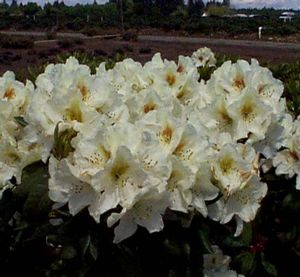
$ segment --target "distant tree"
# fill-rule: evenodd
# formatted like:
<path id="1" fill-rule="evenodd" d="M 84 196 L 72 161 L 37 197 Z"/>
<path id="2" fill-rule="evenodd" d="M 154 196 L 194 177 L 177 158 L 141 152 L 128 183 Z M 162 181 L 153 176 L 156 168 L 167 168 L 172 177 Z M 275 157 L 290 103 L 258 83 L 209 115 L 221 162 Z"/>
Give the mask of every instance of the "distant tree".
<path id="1" fill-rule="evenodd" d="M 116 4 L 118 10 L 121 26 L 121 30 L 124 31 L 124 10 L 125 12 L 127 7 L 126 2 L 128 1 L 124 0 L 109 0 L 109 4 L 110 3 Z"/>
<path id="2" fill-rule="evenodd" d="M 183 5 L 184 5 L 184 1 L 182 0 L 156 0 L 155 3 L 160 9 L 161 14 L 166 15 L 168 15 L 176 10 L 178 6 Z"/>
<path id="3" fill-rule="evenodd" d="M 211 16 L 222 16 L 230 14 L 234 13 L 233 12 L 232 10 L 225 6 L 215 5 L 211 5 L 206 8 L 206 13 L 210 15 Z"/>
<path id="4" fill-rule="evenodd" d="M 205 7 L 205 5 L 203 1 L 201 0 L 189 0 L 188 3 L 188 9 L 189 15 L 202 15 L 202 12 Z"/>
<path id="5" fill-rule="evenodd" d="M 28 4 L 23 6 L 23 11 L 24 15 L 33 16 L 37 14 L 40 10 L 41 8 L 36 4 L 38 3 L 29 2 Z"/>
<path id="6" fill-rule="evenodd" d="M 143 15 L 147 15 L 151 14 L 152 10 L 152 9 L 154 6 L 153 1 L 151 0 L 134 0 L 132 1 L 133 7 L 132 6 L 133 11 L 132 12 L 137 15 L 139 16 Z"/>
<path id="7" fill-rule="evenodd" d="M 230 0 L 223 0 L 223 1 L 222 5 L 228 7 L 230 7 Z"/>
<path id="8" fill-rule="evenodd" d="M 214 0 L 209 0 L 206 5 L 206 7 L 215 6 L 219 7 L 222 6 L 222 3 L 218 1 Z"/>

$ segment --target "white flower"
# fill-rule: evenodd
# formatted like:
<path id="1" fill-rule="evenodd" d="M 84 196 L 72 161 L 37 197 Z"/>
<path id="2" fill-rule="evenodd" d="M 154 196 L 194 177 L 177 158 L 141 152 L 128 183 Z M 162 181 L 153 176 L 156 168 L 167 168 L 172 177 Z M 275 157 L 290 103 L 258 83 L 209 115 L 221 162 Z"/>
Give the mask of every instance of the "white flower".
<path id="1" fill-rule="evenodd" d="M 206 151 L 209 145 L 207 137 L 202 134 L 195 129 L 192 125 L 186 125 L 181 135 L 180 140 L 171 154 L 180 160 L 186 165 L 194 172 L 198 170 L 199 164 L 205 160 L 207 155 Z"/>
<path id="2" fill-rule="evenodd" d="M 80 93 L 83 101 L 88 100 L 89 96 L 89 87 L 92 80 L 89 67 L 85 65 L 80 65 L 78 61 L 73 56 L 67 59 L 66 64 L 57 64 L 55 65 L 51 64 L 47 66 L 44 73 L 39 75 L 36 81 L 36 85 L 39 90 L 47 92 L 50 95 L 58 93 L 63 94 L 67 94 L 70 90 L 76 93 Z"/>
<path id="3" fill-rule="evenodd" d="M 191 57 L 196 67 L 203 67 L 207 65 L 210 66 L 215 66 L 216 63 L 216 59 L 214 53 L 208 48 L 206 47 L 202 47 L 204 48 L 199 48 L 197 51 L 193 52 L 192 57 Z"/>
<path id="4" fill-rule="evenodd" d="M 172 156 L 172 170 L 167 186 L 166 190 L 169 192 L 170 202 L 169 208 L 175 211 L 187 212 L 188 208 L 192 201 L 192 193 L 191 188 L 194 183 L 194 179 L 195 177 L 191 170 L 176 158 Z"/>
<path id="5" fill-rule="evenodd" d="M 145 117 L 149 117 L 149 115 L 156 111 L 161 110 L 165 108 L 169 109 L 171 112 L 173 105 L 173 103 L 169 103 L 169 107 L 165 107 L 165 103 L 153 89 L 145 89 L 144 93 L 135 95 L 126 101 L 126 104 L 129 110 L 131 118 L 131 121 L 135 122 L 136 121 L 141 120 Z"/>
<path id="6" fill-rule="evenodd" d="M 139 226 L 145 227 L 149 232 L 149 233 L 158 232 L 163 229 L 164 225 L 162 217 L 168 205 L 168 199 L 165 193 L 160 193 L 153 189 L 148 192 L 140 197 L 136 203 L 129 209 L 123 209 L 120 214 L 112 213 L 108 219 L 108 226 L 110 227 L 114 225 L 118 220 L 120 220 L 119 224 L 115 227 L 114 231 L 115 235 L 114 239 L 114 243 L 118 243 L 134 234 Z"/>
<path id="7" fill-rule="evenodd" d="M 300 154 L 299 143 L 299 138 L 293 140 L 293 144 L 291 145 L 289 149 L 285 149 L 277 153 L 275 157 L 273 159 L 273 166 L 276 167 L 276 173 L 277 175 L 286 174 L 290 178 L 294 176 L 294 174 L 299 174 L 300 172 L 300 163 L 299 158 Z"/>
<path id="8" fill-rule="evenodd" d="M 201 111 L 201 115 L 199 118 L 203 125 L 207 127 L 210 133 L 210 137 L 215 138 L 221 133 L 229 133 L 232 137 L 234 134 L 234 120 L 230 112 L 230 109 L 225 101 L 222 97 L 219 97 L 209 105 Z"/>
<path id="9" fill-rule="evenodd" d="M 243 60 L 238 60 L 234 65 L 230 61 L 224 62 L 222 66 L 215 70 L 210 79 L 207 83 L 208 90 L 211 95 L 212 93 L 212 98 L 215 98 L 217 96 L 224 97 L 225 100 L 230 104 L 239 96 L 241 95 L 246 87 L 249 87 L 247 78 L 249 78 L 249 73 L 252 71 L 248 62 Z"/>
<path id="10" fill-rule="evenodd" d="M 144 117 L 141 121 L 137 123 L 137 126 L 143 130 L 147 130 L 148 136 L 150 136 L 151 140 L 155 140 L 159 142 L 159 148 L 167 154 L 172 154 L 180 142 L 183 131 L 183 120 L 176 118 L 166 110 L 163 109 L 152 113 Z"/>
<path id="11" fill-rule="evenodd" d="M 157 186 L 160 191 L 164 191 L 166 189 L 167 181 L 171 175 L 172 169 L 172 163 L 169 155 L 162 152 L 156 150 L 159 149 L 159 145 L 156 144 L 149 147 L 146 145 L 141 146 L 139 150 L 138 157 L 142 166 L 144 171 L 151 176 L 151 183 L 153 186 Z"/>
<path id="12" fill-rule="evenodd" d="M 213 219 L 220 222 L 222 224 L 228 223 L 235 215 L 241 218 L 244 222 L 248 222 L 254 219 L 258 209 L 259 209 L 261 200 L 264 198 L 267 192 L 267 184 L 260 182 L 259 177 L 253 176 L 247 183 L 244 187 L 234 193 L 227 198 L 222 198 L 215 203 L 208 206 L 208 215 Z"/>
<path id="13" fill-rule="evenodd" d="M 91 178 L 100 170 L 104 168 L 105 164 L 108 162 L 112 155 L 111 150 L 109 146 L 106 141 L 104 134 L 100 129 L 97 133 L 93 128 L 94 133 L 81 134 L 77 135 L 77 137 L 72 140 L 72 145 L 75 150 L 72 156 L 71 160 L 74 165 L 80 171 L 79 175 L 89 183 L 91 182 Z"/>
<path id="14" fill-rule="evenodd" d="M 282 145 L 284 137 L 284 129 L 281 125 L 274 123 L 269 126 L 269 127 L 266 133 L 265 138 L 264 140 L 254 143 L 253 146 L 257 152 L 261 153 L 268 159 L 269 159 L 275 156 L 278 150 Z"/>
<path id="15" fill-rule="evenodd" d="M 283 84 L 280 80 L 276 79 L 272 76 L 272 72 L 267 68 L 261 67 L 258 62 L 257 60 L 253 59 L 251 61 L 251 71 L 249 83 L 250 81 L 253 88 L 254 87 L 257 93 L 264 102 L 269 105 L 276 105 L 280 99 L 283 93 L 284 88 Z"/>
<path id="16" fill-rule="evenodd" d="M 207 216 L 208 212 L 205 202 L 206 201 L 212 200 L 216 198 L 217 197 L 219 193 L 219 189 L 212 183 L 212 175 L 210 167 L 205 163 L 201 163 L 203 164 L 200 164 L 198 172 L 196 173 L 195 182 L 193 186 L 191 187 L 192 195 L 192 200 L 191 205 L 199 212 L 205 217 Z"/>
<path id="17" fill-rule="evenodd" d="M 14 112 L 15 116 L 19 115 L 24 114 L 26 107 L 27 103 L 29 100 L 29 94 L 32 89 L 33 91 L 33 86 L 31 82 L 27 82 L 26 86 L 22 83 L 16 80 L 15 81 L 15 76 L 13 72 L 8 71 L 1 77 L 0 78 L 0 101 L 7 102 L 11 103 L 12 104 L 14 108 Z"/>
<path id="18" fill-rule="evenodd" d="M 104 168 L 95 174 L 92 179 L 92 187 L 99 193 L 99 200 L 90 208 L 94 211 L 89 213 L 98 221 L 100 215 L 109 210 L 114 208 L 119 204 L 124 208 L 132 206 L 136 199 L 136 197 L 146 189 L 149 181 L 148 176 L 142 168 L 141 164 L 137 161 L 128 148 L 124 146 L 119 146 L 115 155 L 104 167 Z"/>
<path id="19" fill-rule="evenodd" d="M 244 187 L 254 173 L 253 168 L 255 160 L 255 152 L 250 146 L 246 147 L 249 149 L 243 149 L 237 144 L 226 144 L 216 156 L 215 160 L 212 163 L 214 177 L 218 182 L 218 186 L 221 191 L 224 195 L 226 197 L 238 191 Z M 244 158 L 242 150 L 246 150 Z"/>
<path id="20" fill-rule="evenodd" d="M 254 135 L 258 139 L 264 139 L 266 133 L 271 122 L 271 112 L 272 112 L 268 106 L 264 104 L 261 100 L 257 98 L 256 94 L 249 90 L 237 98 L 235 102 L 231 104 L 228 108 L 231 117 L 234 121 L 234 139 L 248 138 L 249 133 Z"/>
<path id="21" fill-rule="evenodd" d="M 72 215 L 74 215 L 81 211 L 83 208 L 87 207 L 92 204 L 95 199 L 96 194 L 93 188 L 88 184 L 82 181 L 78 178 L 78 174 L 69 162 L 65 159 L 58 161 L 52 156 L 49 161 L 49 171 L 50 175 L 49 184 L 49 195 L 50 199 L 56 202 L 64 204 L 68 203 L 69 210 Z"/>
<path id="22" fill-rule="evenodd" d="M 195 71 L 195 66 L 192 58 L 191 57 L 179 55 L 178 59 L 178 63 L 177 72 L 184 74 L 185 74 L 191 70 Z M 199 79 L 199 75 L 197 71 L 196 70 L 197 74 L 197 80 Z"/>

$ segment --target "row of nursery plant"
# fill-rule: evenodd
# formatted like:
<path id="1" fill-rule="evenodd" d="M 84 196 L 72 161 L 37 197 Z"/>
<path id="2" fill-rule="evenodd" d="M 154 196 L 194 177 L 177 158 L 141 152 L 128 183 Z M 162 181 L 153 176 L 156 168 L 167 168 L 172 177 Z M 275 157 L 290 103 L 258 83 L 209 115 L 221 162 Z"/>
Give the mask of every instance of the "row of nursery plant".
<path id="1" fill-rule="evenodd" d="M 236 256 L 233 266 L 245 275 L 263 273 L 278 276 L 276 255 L 265 251 L 268 239 L 266 234 L 258 233 L 264 222 L 256 221 L 257 229 L 250 224 L 255 218 L 265 197 L 270 207 L 260 218 L 275 217 L 270 226 L 281 216 L 272 214 L 276 209 L 272 196 L 280 194 L 289 197 L 285 201 L 291 203 L 299 196 L 300 182 L 299 144 L 300 122 L 288 109 L 282 82 L 274 77 L 269 69 L 263 67 L 253 58 L 250 63 L 244 60 L 227 61 L 216 67 L 215 55 L 207 48 L 200 48 L 189 57 L 179 56 L 177 62 L 162 59 L 159 53 L 144 65 L 127 58 L 109 69 L 102 62 L 93 75 L 87 65 L 81 64 L 72 56 L 65 63 L 49 64 L 34 82 L 19 83 L 12 72 L 6 72 L 0 79 L 0 142 L 1 230 L 4 246 L 1 252 L 1 262 L 10 267 L 17 261 L 31 272 L 51 276 L 94 276 L 103 272 L 105 276 L 192 276 L 239 276 L 229 265 L 230 260 L 215 244 L 224 245 L 228 254 Z M 35 263 L 28 257 L 23 256 L 28 249 L 44 255 L 32 255 L 41 262 Z M 291 241 L 299 239 L 299 226 L 294 224 Z M 158 260 L 161 270 L 151 268 L 149 259 Z M 276 182 L 287 182 L 286 187 L 276 186 Z M 296 247 L 292 257 L 299 259 Z M 275 200 L 281 205 L 284 201 L 279 197 Z M 118 265 L 110 267 L 114 259 Z M 144 230 L 155 234 L 147 235 Z"/>

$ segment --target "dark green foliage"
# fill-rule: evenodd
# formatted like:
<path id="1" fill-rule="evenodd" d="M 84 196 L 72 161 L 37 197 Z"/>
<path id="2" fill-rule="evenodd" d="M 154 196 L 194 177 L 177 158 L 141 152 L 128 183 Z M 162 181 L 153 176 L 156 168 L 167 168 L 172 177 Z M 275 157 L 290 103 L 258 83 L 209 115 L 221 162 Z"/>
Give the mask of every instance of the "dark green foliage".
<path id="1" fill-rule="evenodd" d="M 300 18 L 299 14 L 290 22 L 283 23 L 279 18 L 281 11 L 272 9 L 252 10 L 240 10 L 232 11 L 225 5 L 222 6 L 217 0 L 214 5 L 206 3 L 205 8 L 205 1 L 199 0 L 184 1 L 180 0 L 123 0 L 123 16 L 125 29 L 133 27 L 137 28 L 148 27 L 155 27 L 169 29 L 185 30 L 189 33 L 200 32 L 207 34 L 222 32 L 232 36 L 239 34 L 257 33 L 259 26 L 264 26 L 264 30 L 263 35 L 279 35 L 281 36 L 292 35 L 300 32 Z M 4 5 L 0 6 L 0 28 L 31 29 L 35 29 L 36 27 L 56 30 L 65 29 L 76 31 L 80 31 L 88 35 L 95 35 L 103 28 L 112 26 L 121 28 L 120 19 L 120 1 L 109 1 L 108 3 L 100 5 L 84 5 L 66 6 L 61 3 L 57 4 L 46 4 L 43 9 L 39 8 L 35 3 L 29 3 L 26 5 L 10 7 Z M 258 16 L 252 18 L 234 18 L 220 17 L 227 14 L 238 13 L 254 14 Z M 204 11 L 216 9 L 217 8 L 216 16 L 208 18 L 201 17 Z"/>
<path id="2" fill-rule="evenodd" d="M 3 242 L 0 252 L 0 261 L 4 268 L 9 268 L 13 275 L 17 273 L 18 267 L 22 268 L 23 273 L 38 276 L 107 276 L 202 276 L 203 253 L 212 253 L 211 243 L 220 245 L 226 254 L 230 254 L 233 259 L 232 267 L 247 276 L 292 276 L 292 272 L 297 270 L 299 260 L 300 232 L 300 226 L 298 220 L 293 220 L 299 215 L 300 209 L 299 199 L 300 192 L 295 193 L 294 184 L 289 184 L 281 178 L 274 181 L 269 181 L 269 194 L 265 200 L 258 216 L 254 223 L 245 225 L 242 235 L 236 238 L 232 236 L 234 226 L 224 226 L 196 215 L 188 228 L 182 228 L 180 221 L 187 220 L 183 214 L 176 213 L 177 221 L 169 221 L 166 217 L 164 231 L 150 235 L 144 228 L 140 228 L 135 235 L 117 245 L 113 244 L 113 230 L 106 227 L 104 214 L 100 224 L 96 224 L 86 210 L 73 217 L 68 214 L 66 207 L 51 211 L 51 202 L 47 197 L 47 183 L 48 177 L 46 167 L 41 168 L 42 164 L 34 164 L 24 170 L 22 178 L 22 186 L 18 186 L 14 191 L 6 190 L 0 204 L 0 237 Z M 49 225 L 49 220 L 60 220 L 61 224 L 57 226 Z"/>
<path id="3" fill-rule="evenodd" d="M 271 71 L 272 70 L 274 77 L 279 79 L 284 82 L 283 83 L 285 87 L 284 96 L 287 98 L 288 102 L 288 106 L 289 108 L 296 116 L 300 114 L 300 62 L 298 61 L 297 61 L 289 64 L 288 63 L 277 65 L 270 66 Z"/>
<path id="4" fill-rule="evenodd" d="M 48 64 L 48 62 L 44 63 L 46 64 L 42 64 L 33 66 L 27 66 L 29 67 L 25 70 L 21 70 L 16 72 L 16 78 L 21 81 L 25 82 L 27 79 L 33 82 L 34 82 L 39 74 L 43 73 L 45 69 Z"/>
<path id="5" fill-rule="evenodd" d="M 201 267 L 203 253 L 207 253 L 208 241 L 203 244 L 203 235 L 199 235 L 200 230 L 206 230 L 207 226 L 202 221 L 194 220 L 191 228 L 183 229 L 179 222 L 166 222 L 165 231 L 151 235 L 142 228 L 131 238 L 118 245 L 112 244 L 113 232 L 103 224 L 96 224 L 85 210 L 73 218 L 64 209 L 51 211 L 51 202 L 43 202 L 48 204 L 45 210 L 38 218 L 36 214 L 24 213 L 24 209 L 32 211 L 41 203 L 41 198 L 47 190 L 46 178 L 41 177 L 46 173 L 39 171 L 32 173 L 37 168 L 32 166 L 24 171 L 34 178 L 29 182 L 24 174 L 22 191 L 7 191 L 1 201 L 0 207 L 6 206 L 6 210 L 0 210 L 2 219 L 0 223 L 2 238 L 10 238 L 0 249 L 0 261 L 4 269 L 9 269 L 11 275 L 15 276 L 21 267 L 23 273 L 32 276 L 99 276 L 151 276 L 182 276 L 202 276 Z M 41 183 L 42 188 L 32 204 L 27 204 L 32 193 L 36 194 L 37 186 Z M 49 219 L 59 219 L 64 222 L 58 226 L 54 226 L 48 223 Z M 19 210 L 20 214 L 12 219 L 15 209 Z M 28 208 L 21 208 L 24 203 Z"/>
<path id="6" fill-rule="evenodd" d="M 22 37 L 18 37 L 5 35 L 1 35 L 0 40 L 0 47 L 4 48 L 21 49 L 28 49 L 33 47 L 33 41 L 30 39 Z"/>
<path id="7" fill-rule="evenodd" d="M 85 64 L 89 66 L 93 75 L 96 71 L 96 68 L 101 64 L 99 63 L 105 62 L 106 64 L 106 69 L 110 69 L 113 68 L 116 62 L 119 62 L 125 59 L 125 54 L 117 51 L 113 55 L 108 57 L 103 51 L 97 50 L 99 51 L 95 51 L 95 53 L 75 52 L 61 54 L 56 57 L 56 61 L 60 63 L 64 63 L 70 56 L 74 56 L 81 64 Z M 98 53 L 99 55 L 96 54 Z"/>

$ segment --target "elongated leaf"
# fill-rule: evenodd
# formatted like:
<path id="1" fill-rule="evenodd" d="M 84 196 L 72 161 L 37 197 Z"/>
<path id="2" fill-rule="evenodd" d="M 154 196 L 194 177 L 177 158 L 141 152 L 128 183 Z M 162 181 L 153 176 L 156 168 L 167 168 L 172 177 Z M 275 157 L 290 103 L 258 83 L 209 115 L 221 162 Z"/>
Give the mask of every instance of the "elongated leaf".
<path id="1" fill-rule="evenodd" d="M 199 230 L 198 234 L 201 241 L 202 246 L 205 252 L 206 251 L 208 253 L 213 254 L 214 252 L 211 246 L 211 244 L 208 237 L 208 232 L 207 232 L 203 230 Z"/>
<path id="2" fill-rule="evenodd" d="M 88 249 L 90 254 L 92 258 L 96 261 L 98 257 L 98 251 L 96 243 L 91 240 L 89 245 L 89 249 Z"/>
<path id="3" fill-rule="evenodd" d="M 28 125 L 28 124 L 22 116 L 18 116 L 14 118 L 17 123 L 21 126 L 24 127 Z"/>
<path id="4" fill-rule="evenodd" d="M 261 253 L 261 262 L 266 272 L 271 275 L 277 277 L 278 275 L 277 269 L 276 269 L 275 265 L 272 264 L 272 263 L 267 260 L 266 259 L 264 253 Z"/>
<path id="5" fill-rule="evenodd" d="M 245 224 L 243 230 L 242 234 L 238 237 L 234 237 L 233 235 L 230 235 L 224 239 L 223 243 L 224 245 L 236 248 L 243 247 L 249 247 L 252 241 L 252 228 L 251 224 Z"/>
<path id="6" fill-rule="evenodd" d="M 80 238 L 79 242 L 81 258 L 83 259 L 90 245 L 91 239 L 90 233 L 88 233 L 86 234 Z"/>
<path id="7" fill-rule="evenodd" d="M 240 240 L 247 246 L 249 246 L 251 244 L 252 240 L 252 225 L 249 223 L 245 224 L 244 223 L 243 231 L 240 237 Z"/>
<path id="8" fill-rule="evenodd" d="M 223 242 L 224 245 L 235 248 L 244 247 L 248 246 L 247 245 L 245 242 L 232 236 L 231 234 L 230 236 L 226 237 Z"/>
<path id="9" fill-rule="evenodd" d="M 27 217 L 29 216 L 32 220 L 37 220 L 37 216 L 41 215 L 45 216 L 49 213 L 52 203 L 48 197 L 48 178 L 49 178 L 47 165 L 40 163 L 35 163 L 25 168 L 22 175 L 21 184 L 17 186 L 15 190 L 13 191 L 14 195 L 20 204 L 23 203 L 23 215 Z"/>
<path id="10" fill-rule="evenodd" d="M 248 252 L 244 252 L 235 257 L 235 260 L 238 265 L 239 264 L 240 269 L 241 273 L 245 274 L 246 276 L 249 272 L 253 271 L 256 263 L 255 262 L 255 257 L 256 257 L 255 253 Z"/>

